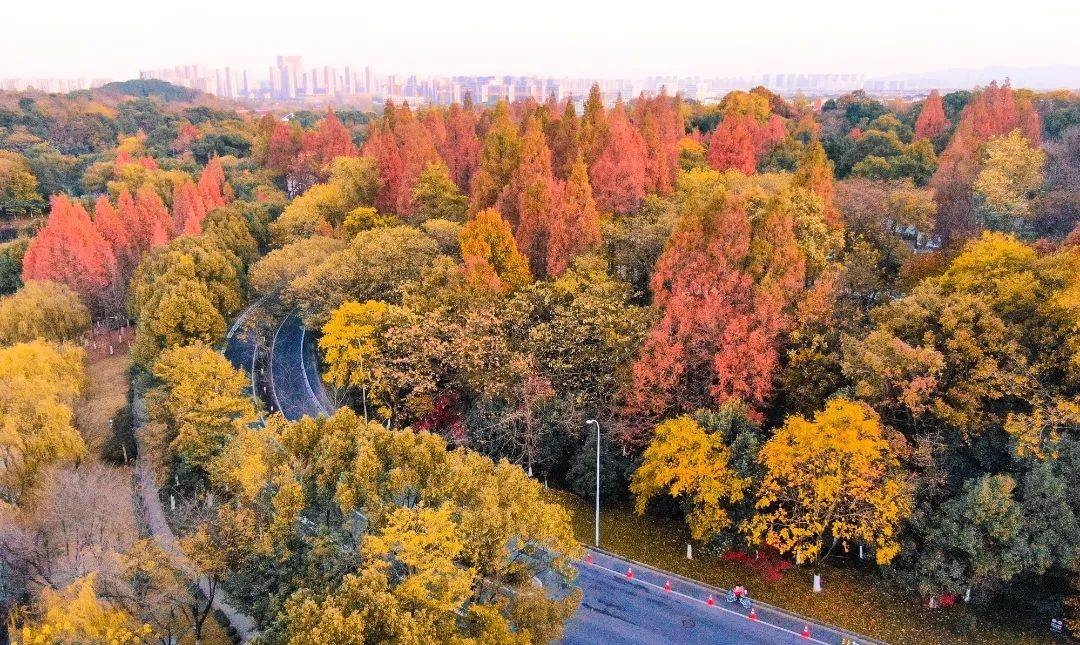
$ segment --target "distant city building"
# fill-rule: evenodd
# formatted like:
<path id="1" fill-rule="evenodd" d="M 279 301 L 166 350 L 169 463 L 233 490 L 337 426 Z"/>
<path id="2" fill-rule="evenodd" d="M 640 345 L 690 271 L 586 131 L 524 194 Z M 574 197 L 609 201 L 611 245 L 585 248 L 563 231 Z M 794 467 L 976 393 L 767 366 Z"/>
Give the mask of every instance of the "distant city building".
<path id="1" fill-rule="evenodd" d="M 266 77 L 258 78 L 258 73 L 232 67 L 212 68 L 202 65 L 178 65 L 172 68 L 140 70 L 139 79 L 157 79 L 230 99 L 257 101 L 273 100 L 313 106 L 335 103 L 367 105 L 387 101 L 443 105 L 463 101 L 467 95 L 478 104 L 529 99 L 541 102 L 552 96 L 558 101 L 571 100 L 580 107 L 595 80 L 584 78 L 557 78 L 534 76 L 461 76 L 377 75 L 370 65 L 337 67 L 329 65 L 305 68 L 302 56 L 282 55 L 276 57 L 275 64 L 262 69 Z M 655 76 L 642 79 L 606 79 L 598 81 L 602 100 L 610 106 L 619 100 L 632 100 L 640 94 L 652 96 L 664 91 L 702 102 L 719 102 L 728 92 L 762 86 L 784 96 L 802 95 L 812 99 L 834 97 L 857 90 L 888 96 L 917 97 L 934 88 L 950 89 L 949 85 L 929 78 L 885 79 L 868 79 L 857 73 L 799 74 L 785 72 L 746 77 Z M 38 79 L 14 78 L 0 81 L 0 89 L 11 91 L 30 89 L 53 93 L 65 93 L 104 85 L 108 79 Z"/>
<path id="2" fill-rule="evenodd" d="M 0 80 L 0 90 L 7 91 L 18 91 L 35 90 L 46 93 L 66 93 L 97 88 L 108 84 L 112 80 L 103 78 L 90 79 L 84 78 L 9 78 Z"/>

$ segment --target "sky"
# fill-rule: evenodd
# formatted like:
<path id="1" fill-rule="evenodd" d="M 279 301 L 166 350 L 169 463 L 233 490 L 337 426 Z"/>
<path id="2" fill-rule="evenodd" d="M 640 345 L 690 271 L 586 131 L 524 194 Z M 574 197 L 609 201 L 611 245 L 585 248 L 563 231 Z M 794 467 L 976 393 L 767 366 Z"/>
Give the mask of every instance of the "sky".
<path id="1" fill-rule="evenodd" d="M 999 0 L 906 0 L 899 2 L 832 0 L 828 2 L 689 0 L 685 1 L 503 0 L 376 0 L 316 1 L 186 0 L 180 3 L 149 0 L 20 0 L 0 9 L 0 21 L 7 23 L 0 44 L 0 77 L 133 78 L 141 70 L 192 63 L 266 70 L 278 54 L 302 54 L 306 65 L 371 65 L 378 73 L 429 74 L 511 74 L 597 78 L 640 78 L 651 75 L 744 76 L 777 72 L 886 74 L 995 66 L 1031 67 L 1055 64 L 1080 65 L 1080 45 L 1075 30 L 1080 21 L 1080 2 L 1029 0 L 999 4 Z"/>

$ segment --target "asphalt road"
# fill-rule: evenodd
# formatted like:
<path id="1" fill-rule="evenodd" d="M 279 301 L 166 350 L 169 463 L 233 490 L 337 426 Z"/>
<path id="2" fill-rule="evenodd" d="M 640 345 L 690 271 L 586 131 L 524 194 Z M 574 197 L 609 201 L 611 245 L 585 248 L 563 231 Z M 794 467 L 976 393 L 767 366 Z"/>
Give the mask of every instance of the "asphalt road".
<path id="1" fill-rule="evenodd" d="M 870 643 L 874 641 L 824 626 L 780 610 L 755 603 L 756 620 L 750 620 L 748 610 L 736 604 L 727 604 L 725 590 L 710 587 L 602 552 L 590 549 L 592 563 L 580 563 L 578 583 L 584 593 L 581 607 L 566 627 L 565 644 L 608 643 L 630 643 L 642 645 L 681 644 L 820 643 L 837 644 L 844 642 Z M 627 578 L 627 568 L 633 569 L 633 578 Z M 713 607 L 707 604 L 710 593 L 714 599 Z M 804 627 L 809 629 L 809 637 L 802 637 Z M 664 587 L 668 581 L 671 585 L 670 592 Z"/>
<path id="2" fill-rule="evenodd" d="M 819 643 L 832 644 L 877 642 L 813 622 L 778 609 L 755 603 L 756 620 L 750 620 L 747 609 L 726 603 L 726 590 L 713 588 L 596 550 L 589 550 L 593 563 L 580 562 L 577 585 L 584 591 L 581 606 L 566 626 L 563 643 L 570 645 L 604 643 L 632 645 L 696 644 L 750 644 Z M 272 399 L 289 420 L 330 413 L 331 407 L 319 384 L 313 346 L 298 317 L 290 316 L 281 323 L 274 337 L 271 360 Z M 250 370 L 252 354 L 233 343 L 244 343 L 242 339 L 230 337 L 225 354 L 238 366 Z M 714 596 L 714 606 L 706 604 L 710 593 Z M 634 578 L 626 577 L 627 568 L 633 568 Z M 809 638 L 802 635 L 804 626 L 809 628 Z M 667 581 L 671 581 L 671 592 L 664 589 Z"/>
<path id="3" fill-rule="evenodd" d="M 316 417 L 330 412 L 317 397 L 313 386 L 318 387 L 317 377 L 313 384 L 311 376 L 314 366 L 308 367 L 308 359 L 311 355 L 310 349 L 305 356 L 304 348 L 306 332 L 299 318 L 290 315 L 284 319 L 276 331 L 273 341 L 270 365 L 273 394 L 272 398 L 276 406 L 288 420 L 297 420 L 305 416 Z"/>

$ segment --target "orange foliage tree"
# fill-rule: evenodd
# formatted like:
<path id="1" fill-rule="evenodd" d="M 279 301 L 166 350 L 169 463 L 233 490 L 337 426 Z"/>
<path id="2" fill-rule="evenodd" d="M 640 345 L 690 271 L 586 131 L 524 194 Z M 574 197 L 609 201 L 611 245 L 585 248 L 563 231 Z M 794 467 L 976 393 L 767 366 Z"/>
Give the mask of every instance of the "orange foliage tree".
<path id="1" fill-rule="evenodd" d="M 712 167 L 721 171 L 732 169 L 737 170 L 748 176 L 756 171 L 756 153 L 749 122 L 755 121 L 755 116 L 748 114 L 729 113 L 712 132 L 706 157 Z"/>
<path id="2" fill-rule="evenodd" d="M 948 121 L 944 112 L 943 101 L 938 90 L 933 90 L 924 102 L 920 113 L 915 124 L 915 140 L 929 139 L 934 140 L 946 131 L 948 127 Z"/>
<path id="3" fill-rule="evenodd" d="M 638 208 L 645 194 L 646 168 L 646 150 L 645 143 L 637 129 L 631 124 L 623 105 L 619 102 L 608 117 L 606 143 L 590 170 L 590 179 L 596 204 L 603 212 L 628 213 Z"/>
<path id="4" fill-rule="evenodd" d="M 51 198 L 51 210 L 48 221 L 31 242 L 24 256 L 22 276 L 24 281 L 34 280 L 51 281 L 65 284 L 78 294 L 96 314 L 109 313 L 110 303 L 106 301 L 104 291 L 116 277 L 117 265 L 110 244 L 96 228 L 84 207 L 62 195 L 56 195 Z"/>
<path id="5" fill-rule="evenodd" d="M 469 283 L 475 286 L 501 292 L 516 290 L 532 281 L 527 258 L 521 254 L 516 245 L 509 225 L 497 210 L 488 208 L 479 212 L 465 225 L 460 237 L 460 245 L 465 264 L 465 272 Z"/>
<path id="6" fill-rule="evenodd" d="M 551 224 L 549 232 L 546 262 L 548 276 L 558 276 L 565 270 L 575 256 L 589 251 L 599 246 L 601 239 L 599 224 L 599 214 L 594 201 L 584 160 L 580 153 L 562 190 L 561 206 Z"/>
<path id="7" fill-rule="evenodd" d="M 631 414 L 643 423 L 629 423 L 621 439 L 627 446 L 640 446 L 648 439 L 648 421 L 738 398 L 760 409 L 770 394 L 779 360 L 777 341 L 783 327 L 782 304 L 775 289 L 758 287 L 751 269 L 751 224 L 743 203 L 704 173 L 692 173 L 678 225 L 657 265 L 652 278 L 655 305 L 663 311 L 646 340 L 634 366 L 632 384 L 626 396 Z M 760 274 L 770 273 L 768 261 L 759 261 Z M 796 268 L 777 268 L 781 275 Z M 786 246 L 777 256 L 785 256 Z"/>

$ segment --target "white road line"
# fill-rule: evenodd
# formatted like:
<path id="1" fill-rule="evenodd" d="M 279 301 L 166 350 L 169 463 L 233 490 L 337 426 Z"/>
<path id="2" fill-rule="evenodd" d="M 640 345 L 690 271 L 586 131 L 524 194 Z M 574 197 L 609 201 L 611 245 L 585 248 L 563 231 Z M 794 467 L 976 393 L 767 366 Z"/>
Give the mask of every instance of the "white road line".
<path id="1" fill-rule="evenodd" d="M 271 345 L 271 349 L 269 358 L 270 376 L 270 385 L 271 393 L 278 413 L 284 414 L 277 396 L 276 389 L 276 385 L 274 377 L 274 357 L 277 344 L 278 335 L 288 316 L 286 316 L 279 325 L 276 330 Z"/>
<path id="2" fill-rule="evenodd" d="M 307 390 L 316 406 L 320 410 L 325 414 L 329 415 L 329 411 L 323 405 L 320 399 L 315 394 L 308 377 L 304 355 L 304 344 L 306 333 L 306 327 L 301 321 L 301 334 L 299 346 L 300 360 L 301 369 Z"/>
<path id="3" fill-rule="evenodd" d="M 817 639 L 813 637 L 804 638 L 801 633 L 793 631 L 783 627 L 758 618 L 755 622 L 795 636 L 811 642 L 818 643 L 822 645 L 830 645 L 829 643 Z M 673 590 L 664 592 L 680 596 L 686 599 L 708 606 L 707 601 Z M 591 565 L 585 562 L 586 566 L 593 566 L 605 570 L 622 578 L 626 579 L 625 574 L 594 562 Z M 641 580 L 637 578 L 628 578 L 631 583 L 638 583 L 661 590 L 665 590 L 663 586 L 655 584 L 645 580 Z M 729 609 L 718 604 L 714 604 L 715 608 L 740 617 L 746 620 L 750 620 L 747 616 L 736 611 Z"/>

